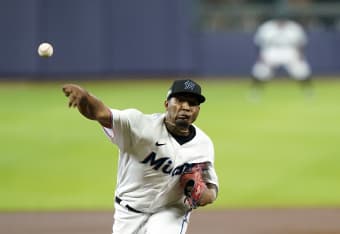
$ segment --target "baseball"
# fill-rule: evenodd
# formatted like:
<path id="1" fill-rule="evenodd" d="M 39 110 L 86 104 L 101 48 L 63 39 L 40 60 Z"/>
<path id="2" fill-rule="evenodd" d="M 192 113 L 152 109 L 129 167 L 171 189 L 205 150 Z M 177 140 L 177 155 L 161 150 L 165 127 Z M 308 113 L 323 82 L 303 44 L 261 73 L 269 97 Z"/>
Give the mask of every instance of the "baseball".
<path id="1" fill-rule="evenodd" d="M 38 54 L 42 57 L 49 57 L 53 55 L 53 48 L 51 44 L 44 42 L 45 43 L 41 43 L 38 48 Z"/>

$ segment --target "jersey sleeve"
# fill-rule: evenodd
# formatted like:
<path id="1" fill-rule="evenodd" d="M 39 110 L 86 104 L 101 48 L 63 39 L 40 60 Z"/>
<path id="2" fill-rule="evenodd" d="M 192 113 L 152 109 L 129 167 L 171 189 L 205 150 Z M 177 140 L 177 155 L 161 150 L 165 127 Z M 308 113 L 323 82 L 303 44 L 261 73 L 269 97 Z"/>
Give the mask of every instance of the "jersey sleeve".
<path id="1" fill-rule="evenodd" d="M 212 141 L 210 145 L 209 156 L 209 160 L 208 169 L 204 179 L 205 179 L 205 182 L 210 183 L 216 185 L 216 186 L 218 190 L 219 185 L 218 181 L 218 177 L 214 166 L 215 162 L 215 160 L 214 147 Z"/>
<path id="2" fill-rule="evenodd" d="M 219 188 L 219 184 L 217 174 L 216 172 L 213 164 L 209 164 L 208 167 L 207 173 L 204 175 L 204 179 L 206 183 L 214 184 L 217 188 L 217 189 Z"/>
<path id="3" fill-rule="evenodd" d="M 215 154 L 214 145 L 211 139 L 204 133 L 200 130 L 200 129 L 196 131 L 199 133 L 199 136 L 203 136 L 202 142 L 198 144 L 203 147 L 199 150 L 204 153 L 204 157 L 198 159 L 200 160 L 195 162 L 208 162 L 208 169 L 204 175 L 204 182 L 216 185 L 216 186 L 218 190 L 219 185 L 218 178 L 215 168 Z"/>
<path id="4" fill-rule="evenodd" d="M 266 38 L 268 34 L 269 29 L 270 31 L 271 23 L 269 22 L 267 22 L 263 24 L 259 26 L 259 27 L 255 33 L 254 38 L 254 44 L 257 46 L 262 47 L 264 46 L 266 42 Z"/>
<path id="5" fill-rule="evenodd" d="M 296 43 L 298 47 L 304 47 L 307 43 L 308 41 L 306 33 L 303 28 L 303 27 L 296 23 L 294 23 L 294 27 L 295 27 L 293 31 L 295 32 L 296 39 Z"/>
<path id="6" fill-rule="evenodd" d="M 138 132 L 138 124 L 137 124 L 143 114 L 139 110 L 133 109 L 121 110 L 111 109 L 112 119 L 112 128 L 108 128 L 104 127 L 103 129 L 105 133 L 111 141 L 113 143 L 117 145 L 120 149 L 126 148 L 134 144 L 136 140 L 136 132 Z"/>

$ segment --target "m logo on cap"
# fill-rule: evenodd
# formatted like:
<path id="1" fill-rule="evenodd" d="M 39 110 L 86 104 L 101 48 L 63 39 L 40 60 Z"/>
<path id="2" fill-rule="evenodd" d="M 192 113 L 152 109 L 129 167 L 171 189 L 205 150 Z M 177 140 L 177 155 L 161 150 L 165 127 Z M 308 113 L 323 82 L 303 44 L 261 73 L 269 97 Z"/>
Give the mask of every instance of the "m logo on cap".
<path id="1" fill-rule="evenodd" d="M 188 90 L 194 90 L 195 86 L 195 84 L 189 80 L 185 81 L 187 82 L 184 82 L 185 87 L 183 88 L 186 90 L 190 89 Z"/>
<path id="2" fill-rule="evenodd" d="M 201 103 L 205 102 L 205 98 L 201 93 L 201 89 L 200 85 L 189 79 L 185 79 L 187 80 L 175 80 L 169 90 L 167 94 L 167 100 L 168 100 L 176 95 L 190 94 L 195 96 L 197 99 L 199 103 Z"/>

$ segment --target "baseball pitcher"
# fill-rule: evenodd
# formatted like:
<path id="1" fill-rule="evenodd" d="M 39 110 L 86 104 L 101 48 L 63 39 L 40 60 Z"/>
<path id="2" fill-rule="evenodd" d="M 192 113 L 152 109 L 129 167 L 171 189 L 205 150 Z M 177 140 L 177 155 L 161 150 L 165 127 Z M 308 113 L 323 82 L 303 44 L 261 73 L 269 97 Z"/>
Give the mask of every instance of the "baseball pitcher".
<path id="1" fill-rule="evenodd" d="M 214 147 L 210 138 L 199 128 L 193 124 L 200 112 L 200 104 L 205 102 L 205 98 L 201 93 L 201 86 L 192 80 L 175 80 L 169 90 L 164 103 L 165 113 L 145 114 L 135 109 L 118 110 L 109 108 L 100 100 L 80 86 L 72 84 L 63 85 L 63 91 L 69 100 L 69 107 L 77 107 L 80 113 L 90 120 L 98 121 L 103 128 L 105 133 L 112 143 L 118 146 L 119 150 L 118 171 L 115 195 L 115 208 L 113 228 L 113 234 L 182 234 L 186 233 L 190 215 L 194 209 L 214 202 L 217 196 L 218 188 L 218 179 L 214 167 Z"/>

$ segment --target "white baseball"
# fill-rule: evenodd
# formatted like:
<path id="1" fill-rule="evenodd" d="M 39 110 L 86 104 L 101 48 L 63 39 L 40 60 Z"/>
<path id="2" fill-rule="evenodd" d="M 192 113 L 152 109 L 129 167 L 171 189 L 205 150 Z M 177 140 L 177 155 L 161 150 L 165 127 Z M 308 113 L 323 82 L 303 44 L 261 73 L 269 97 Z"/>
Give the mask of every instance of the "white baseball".
<path id="1" fill-rule="evenodd" d="M 53 55 L 53 46 L 51 44 L 44 42 L 45 43 L 41 43 L 38 48 L 38 54 L 43 57 L 49 57 Z"/>

